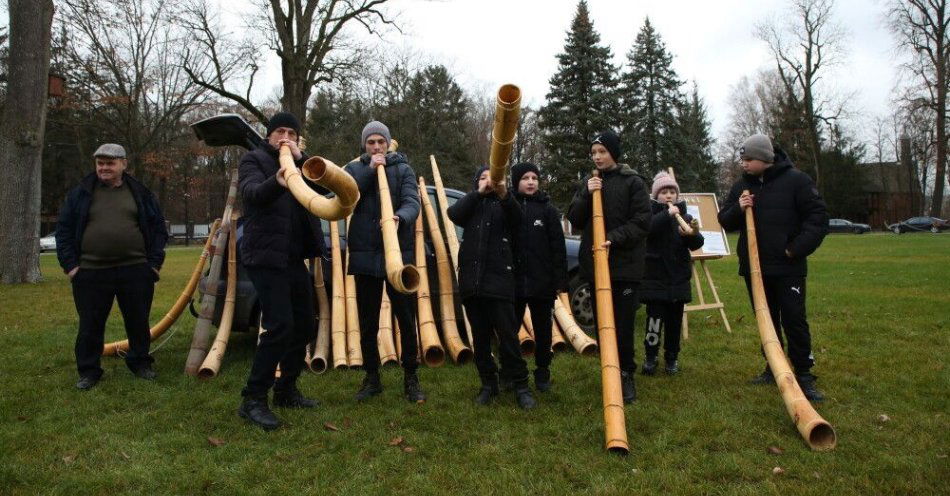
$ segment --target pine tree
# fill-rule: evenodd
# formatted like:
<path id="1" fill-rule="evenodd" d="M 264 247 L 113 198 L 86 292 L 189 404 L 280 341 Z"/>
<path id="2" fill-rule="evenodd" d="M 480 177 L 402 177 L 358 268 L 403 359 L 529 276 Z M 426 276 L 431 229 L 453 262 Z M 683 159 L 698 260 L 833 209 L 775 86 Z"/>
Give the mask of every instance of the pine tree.
<path id="1" fill-rule="evenodd" d="M 683 98 L 679 89 L 682 84 L 672 66 L 672 55 L 667 52 L 665 45 L 647 18 L 627 56 L 629 69 L 621 77 L 620 99 L 622 111 L 623 141 L 628 144 L 628 156 L 633 166 L 642 173 L 651 175 L 675 163 L 677 159 L 678 146 L 676 109 L 681 105 Z"/>
<path id="2" fill-rule="evenodd" d="M 600 45 L 600 36 L 594 29 L 589 13 L 587 2 L 582 0 L 579 4 L 565 43 L 564 52 L 558 55 L 559 69 L 550 80 L 550 90 L 546 96 L 547 102 L 539 111 L 539 127 L 542 133 L 542 141 L 551 159 L 549 163 L 542 165 L 543 174 L 548 181 L 548 190 L 559 207 L 563 208 L 567 206 L 577 186 L 578 180 L 593 167 L 589 157 L 589 142 L 598 132 L 616 126 L 617 101 L 615 88 L 617 68 L 611 64 L 611 52 L 609 47 Z"/>
<path id="3" fill-rule="evenodd" d="M 676 177 L 682 191 L 701 192 L 716 192 L 719 165 L 713 156 L 712 150 L 713 140 L 711 136 L 711 127 L 705 105 L 699 97 L 697 85 L 694 83 L 692 92 L 688 100 L 681 102 L 677 111 L 678 123 L 676 132 L 678 155 L 670 164 L 675 169 Z"/>

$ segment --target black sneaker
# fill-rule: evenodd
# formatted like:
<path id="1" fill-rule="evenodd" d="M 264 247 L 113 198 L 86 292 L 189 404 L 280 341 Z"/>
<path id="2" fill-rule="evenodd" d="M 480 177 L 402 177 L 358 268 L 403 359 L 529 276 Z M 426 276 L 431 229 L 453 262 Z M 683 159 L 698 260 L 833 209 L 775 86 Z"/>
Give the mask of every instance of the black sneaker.
<path id="1" fill-rule="evenodd" d="M 665 363 L 665 371 L 667 375 L 676 375 L 679 371 L 678 360 L 675 359 L 671 360 L 667 360 Z"/>
<path id="2" fill-rule="evenodd" d="M 537 403 L 533 396 L 529 387 L 526 385 L 516 389 L 515 393 L 517 402 L 519 407 L 525 410 L 529 410 L 535 407 Z"/>
<path id="3" fill-rule="evenodd" d="M 623 402 L 626 404 L 632 404 L 636 399 L 636 390 L 633 373 L 621 371 L 621 382 Z"/>
<path id="4" fill-rule="evenodd" d="M 279 391 L 275 390 L 273 401 L 274 405 L 278 407 L 289 408 L 316 408 L 320 403 L 316 400 L 305 397 L 296 386 L 293 386 L 287 390 Z"/>
<path id="5" fill-rule="evenodd" d="M 485 385 L 483 384 L 479 392 L 475 398 L 475 402 L 480 405 L 488 405 L 499 394 L 499 390 L 497 385 Z"/>
<path id="6" fill-rule="evenodd" d="M 151 365 L 143 365 L 134 372 L 134 375 L 139 378 L 146 380 L 152 380 L 156 379 L 157 375 Z"/>
<path id="7" fill-rule="evenodd" d="M 383 390 L 378 372 L 368 372 L 361 385 L 360 390 L 356 393 L 355 398 L 358 401 L 363 401 L 368 399 L 373 396 L 381 394 Z"/>
<path id="8" fill-rule="evenodd" d="M 796 378 L 806 398 L 811 401 L 816 402 L 820 402 L 825 399 L 824 395 L 816 388 L 816 381 L 817 377 L 809 373 L 807 374 L 797 375 Z"/>
<path id="9" fill-rule="evenodd" d="M 75 385 L 76 388 L 83 391 L 88 390 L 92 388 L 99 382 L 100 378 L 93 376 L 84 376 L 79 379 Z"/>
<path id="10" fill-rule="evenodd" d="M 758 385 L 762 385 L 775 384 L 775 378 L 767 364 L 763 372 L 749 380 L 750 384 Z"/>
<path id="11" fill-rule="evenodd" d="M 641 372 L 643 375 L 652 376 L 655 374 L 658 364 L 657 357 L 646 357 L 645 362 L 642 367 Z"/>
<path id="12" fill-rule="evenodd" d="M 256 399 L 247 397 L 243 400 L 238 411 L 239 416 L 257 425 L 266 431 L 272 431 L 280 426 L 280 422 L 268 406 L 266 399 Z"/>
<path id="13" fill-rule="evenodd" d="M 535 386 L 538 391 L 542 393 L 550 391 L 551 387 L 551 377 L 549 368 L 539 368 L 534 371 L 534 376 Z"/>
<path id="14" fill-rule="evenodd" d="M 415 372 L 410 373 L 406 373 L 404 379 L 404 391 L 405 397 L 408 402 L 421 404 L 425 402 L 427 398 L 422 389 L 418 377 Z"/>

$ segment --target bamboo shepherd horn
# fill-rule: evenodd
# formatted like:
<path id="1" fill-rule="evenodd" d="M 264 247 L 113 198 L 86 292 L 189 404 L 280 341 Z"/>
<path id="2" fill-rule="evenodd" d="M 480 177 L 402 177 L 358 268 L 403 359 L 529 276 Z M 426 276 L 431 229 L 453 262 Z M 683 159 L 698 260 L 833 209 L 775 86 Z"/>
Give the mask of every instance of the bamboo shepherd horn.
<path id="1" fill-rule="evenodd" d="M 422 217 L 418 216 L 416 221 L 415 230 L 415 252 L 416 262 L 420 275 L 420 286 L 417 295 L 417 319 L 419 342 L 419 352 L 422 356 L 422 360 L 427 366 L 436 367 L 443 365 L 445 361 L 445 352 L 439 340 L 432 310 L 427 271 Z M 394 328 L 398 330 L 398 323 L 394 322 Z M 400 332 L 414 332 L 407 329 Z"/>
<path id="2" fill-rule="evenodd" d="M 216 377 L 220 369 L 231 331 L 233 321 L 236 297 L 237 277 L 236 256 L 236 230 L 235 223 L 231 221 L 228 242 L 228 269 L 226 293 L 224 303 L 216 337 L 210 350 L 198 371 L 198 378 L 208 379 Z"/>
<path id="3" fill-rule="evenodd" d="M 491 182 L 495 184 L 503 182 L 506 176 L 509 157 L 512 149 L 518 127 L 520 114 L 521 94 L 520 88 L 512 84 L 505 84 L 497 91 L 496 108 L 491 138 L 491 143 L 489 163 L 489 174 Z"/>
<path id="4" fill-rule="evenodd" d="M 609 271 L 607 248 L 603 246 L 606 240 L 602 199 L 602 191 L 598 189 L 592 192 L 592 241 L 597 312 L 597 321 L 602 372 L 603 395 L 606 447 L 609 451 L 621 454 L 629 453 L 622 396 L 617 340 L 612 301 L 611 283 Z M 599 173 L 595 169 L 593 176 L 599 178 Z"/>
<path id="5" fill-rule="evenodd" d="M 331 323 L 330 306 L 324 278 L 322 258 L 319 256 L 311 261 L 313 267 L 315 296 L 318 310 L 318 322 L 317 337 L 314 345 L 313 354 L 308 363 L 309 368 L 316 373 L 323 373 L 328 369 L 330 358 L 330 333 Z"/>
<path id="6" fill-rule="evenodd" d="M 793 373 L 779 341 L 769 312 L 764 288 L 758 251 L 753 208 L 745 208 L 745 215 L 749 262 L 753 301 L 759 334 L 769 367 L 773 374 L 786 407 L 796 426 L 810 448 L 817 451 L 829 451 L 836 447 L 836 434 L 832 426 L 819 415 L 805 397 Z M 743 194 L 750 193 L 746 189 Z"/>
<path id="7" fill-rule="evenodd" d="M 188 282 L 175 303 L 168 311 L 164 317 L 150 329 L 150 340 L 154 341 L 168 330 L 177 320 L 192 297 L 196 288 L 206 261 L 210 254 L 213 241 L 220 225 L 220 219 L 216 219 L 211 228 L 202 252 Z M 127 352 L 129 348 L 128 339 L 105 344 L 103 351 L 103 356 L 111 356 L 121 352 Z"/>
<path id="8" fill-rule="evenodd" d="M 338 221 L 330 221 L 331 251 L 331 269 L 332 293 L 331 330 L 332 336 L 331 340 L 333 363 L 335 369 L 347 369 L 347 341 L 345 287 Z"/>
<path id="9" fill-rule="evenodd" d="M 674 216 L 680 227 L 688 236 L 692 236 L 694 233 L 694 228 L 688 223 L 685 220 L 678 212 Z M 669 167 L 667 170 L 671 178 L 675 181 L 675 177 L 674 175 L 673 168 Z M 668 206 L 669 207 L 673 205 L 672 202 L 667 202 Z"/>
<path id="10" fill-rule="evenodd" d="M 419 272 L 414 265 L 403 265 L 402 254 L 397 234 L 397 227 L 395 223 L 390 190 L 384 166 L 377 166 L 376 171 L 378 183 L 378 190 L 380 205 L 380 227 L 382 231 L 384 250 L 385 266 L 388 280 L 393 287 L 401 293 L 408 294 L 414 293 L 418 290 L 420 282 Z M 398 144 L 393 139 L 390 150 L 394 151 Z"/>
<path id="11" fill-rule="evenodd" d="M 296 167 L 289 146 L 285 145 L 280 147 L 279 160 L 282 175 L 287 183 L 287 187 L 296 199 L 314 216 L 330 221 L 343 219 L 352 213 L 360 197 L 358 186 L 353 178 L 340 167 L 321 157 L 311 157 L 302 165 L 302 171 Z M 303 179 L 302 175 L 306 176 L 309 180 L 332 191 L 336 195 L 333 199 L 322 196 L 308 186 Z"/>

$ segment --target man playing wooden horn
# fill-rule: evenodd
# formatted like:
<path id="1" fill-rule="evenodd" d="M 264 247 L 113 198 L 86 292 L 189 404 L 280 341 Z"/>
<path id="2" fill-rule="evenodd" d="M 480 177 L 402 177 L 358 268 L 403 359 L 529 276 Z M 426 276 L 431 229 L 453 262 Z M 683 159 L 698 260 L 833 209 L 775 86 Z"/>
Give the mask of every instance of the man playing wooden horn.
<path id="1" fill-rule="evenodd" d="M 649 232 L 651 213 L 649 194 L 644 179 L 627 165 L 618 163 L 621 153 L 620 141 L 616 134 L 608 130 L 596 136 L 590 145 L 591 157 L 601 177 L 589 176 L 582 181 L 570 205 L 567 216 L 575 229 L 583 229 L 579 255 L 580 274 L 594 287 L 591 220 L 592 216 L 592 191 L 602 190 L 604 218 L 609 259 L 609 270 L 615 319 L 623 398 L 625 403 L 632 403 L 636 397 L 634 374 L 636 367 L 634 356 L 634 333 L 636 312 L 639 306 L 638 287 L 643 275 L 647 236 Z M 596 316 L 596 298 L 592 298 L 594 310 Z"/>
<path id="2" fill-rule="evenodd" d="M 96 385 L 103 373 L 100 363 L 104 341 L 105 325 L 114 301 L 118 300 L 129 342 L 129 351 L 125 357 L 127 367 L 142 379 L 155 379 L 150 354 L 149 314 L 156 282 L 165 257 L 164 249 L 168 236 L 163 215 L 155 197 L 144 185 L 125 172 L 127 165 L 125 149 L 117 144 L 103 144 L 94 153 L 95 171 L 83 178 L 79 185 L 70 191 L 60 212 L 56 230 L 56 246 L 59 263 L 70 279 L 79 320 L 79 329 L 75 344 L 75 355 L 80 378 L 76 385 L 79 390 L 88 390 Z"/>
<path id="3" fill-rule="evenodd" d="M 733 186 L 718 216 L 720 224 L 727 230 L 741 230 L 738 245 L 739 274 L 744 277 L 751 297 L 751 288 L 744 208 L 753 208 L 763 282 L 770 314 L 780 341 L 784 347 L 783 330 L 788 342 L 788 355 L 803 393 L 810 401 L 820 401 L 824 398 L 816 386 L 816 377 L 809 372 L 814 364 L 809 326 L 806 317 L 805 297 L 807 266 L 807 257 L 819 247 L 828 231 L 828 217 L 825 203 L 808 175 L 795 168 L 784 151 L 774 146 L 768 136 L 757 134 L 748 138 L 739 151 L 744 174 Z M 752 379 L 753 384 L 774 384 L 775 379 L 767 363 L 764 372 Z M 749 190 L 749 195 L 741 194 L 743 190 Z"/>
<path id="4" fill-rule="evenodd" d="M 381 213 L 377 167 L 385 167 L 403 264 L 412 264 L 414 260 L 414 225 L 420 211 L 416 175 L 403 154 L 395 152 L 386 153 L 392 140 L 389 129 L 380 121 L 372 121 L 363 128 L 360 145 L 365 151 L 359 158 L 346 165 L 345 169 L 356 180 L 360 193 L 360 199 L 350 220 L 346 243 L 350 254 L 348 274 L 355 275 L 357 300 L 359 311 L 360 339 L 366 375 L 356 396 L 357 401 L 363 401 L 382 392 L 377 341 L 382 293 L 385 281 L 393 312 L 400 327 L 402 366 L 404 370 L 404 394 L 408 402 L 424 402 L 426 397 L 421 388 L 416 371 L 418 367 L 415 315 L 415 297 L 411 294 L 404 294 L 393 288 L 387 278 L 380 218 Z"/>
<path id="5" fill-rule="evenodd" d="M 239 189 L 244 206 L 243 235 L 240 241 L 241 260 L 256 290 L 261 309 L 261 324 L 265 331 L 260 336 L 247 382 L 242 392 L 243 400 L 238 412 L 240 416 L 267 430 L 275 429 L 281 424 L 268 406 L 268 392 L 273 386 L 275 406 L 293 408 L 314 408 L 319 402 L 303 396 L 295 384 L 303 368 L 307 344 L 315 338 L 315 317 L 313 287 L 304 260 L 315 257 L 319 260 L 327 253 L 320 220 L 309 213 L 289 192 L 278 161 L 279 149 L 288 146 L 298 168 L 308 158 L 298 147 L 300 121 L 290 113 L 280 112 L 272 117 L 267 126 L 267 141 L 241 158 L 239 169 Z M 316 184 L 310 184 L 311 188 L 323 195 L 329 192 Z M 278 364 L 282 375 L 275 381 L 275 374 Z"/>

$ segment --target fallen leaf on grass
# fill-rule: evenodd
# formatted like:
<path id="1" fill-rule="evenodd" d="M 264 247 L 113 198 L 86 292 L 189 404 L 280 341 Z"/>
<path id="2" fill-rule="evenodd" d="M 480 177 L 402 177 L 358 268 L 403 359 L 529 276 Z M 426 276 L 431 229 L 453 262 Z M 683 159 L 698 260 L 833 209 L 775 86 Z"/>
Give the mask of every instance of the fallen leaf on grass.
<path id="1" fill-rule="evenodd" d="M 400 436 L 394 438 L 389 442 L 389 446 L 396 446 L 401 444 L 404 442 L 404 438 Z"/>
<path id="2" fill-rule="evenodd" d="M 772 474 L 775 475 L 780 475 L 785 473 L 785 470 L 782 468 L 778 466 L 777 466 L 772 469 Z"/>
<path id="3" fill-rule="evenodd" d="M 780 455 L 784 453 L 784 450 L 776 446 L 769 446 L 767 450 L 769 454 L 776 455 Z"/>
<path id="4" fill-rule="evenodd" d="M 404 446 L 402 449 L 402 451 L 406 453 L 410 453 L 414 451 L 414 448 L 410 446 Z"/>
<path id="5" fill-rule="evenodd" d="M 820 479 L 821 477 L 819 473 L 817 472 L 813 472 L 813 475 L 815 479 Z"/>
<path id="6" fill-rule="evenodd" d="M 324 425 L 325 430 L 337 432 L 341 430 L 337 427 L 337 426 L 330 422 L 325 422 Z"/>
<path id="7" fill-rule="evenodd" d="M 391 429 L 395 429 L 397 427 L 397 423 L 395 421 L 391 421 L 389 424 L 389 426 Z"/>
<path id="8" fill-rule="evenodd" d="M 890 421 L 890 417 L 889 416 L 885 414 L 882 414 L 877 417 L 878 422 L 883 423 Z"/>
<path id="9" fill-rule="evenodd" d="M 225 441 L 222 439 L 214 437 L 208 437 L 207 440 L 211 446 L 217 447 L 221 446 L 225 444 Z"/>
<path id="10" fill-rule="evenodd" d="M 124 451 L 120 451 L 120 453 L 126 460 L 130 460 L 130 456 L 126 453 Z"/>
<path id="11" fill-rule="evenodd" d="M 744 315 L 740 314 L 736 319 L 736 323 L 740 323 L 744 319 Z"/>
<path id="12" fill-rule="evenodd" d="M 24 422 L 29 420 L 29 417 L 23 416 L 18 416 L 17 419 L 19 421 Z"/>
<path id="13" fill-rule="evenodd" d="M 352 424 L 352 419 L 351 419 L 348 417 L 344 417 L 343 422 L 343 427 L 345 428 L 349 428 Z"/>
<path id="14" fill-rule="evenodd" d="M 66 454 L 62 459 L 64 463 L 69 464 L 73 463 L 76 459 L 76 455 L 74 454 Z"/>

